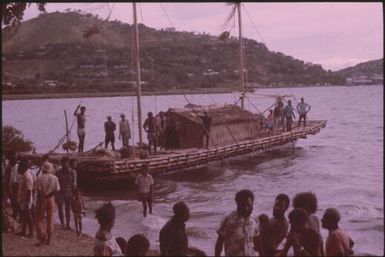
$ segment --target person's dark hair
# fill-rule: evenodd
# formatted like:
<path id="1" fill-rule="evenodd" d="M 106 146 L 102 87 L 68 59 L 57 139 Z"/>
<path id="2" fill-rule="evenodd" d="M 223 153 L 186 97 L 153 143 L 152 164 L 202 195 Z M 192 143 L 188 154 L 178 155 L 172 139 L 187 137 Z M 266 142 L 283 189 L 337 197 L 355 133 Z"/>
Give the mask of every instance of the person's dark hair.
<path id="1" fill-rule="evenodd" d="M 290 212 L 288 216 L 290 223 L 293 223 L 301 225 L 307 224 L 306 223 L 309 216 L 308 212 L 305 210 L 301 208 L 295 208 Z"/>
<path id="2" fill-rule="evenodd" d="M 65 156 L 61 158 L 61 164 L 63 164 L 65 162 L 69 162 L 69 158 L 66 156 Z"/>
<path id="3" fill-rule="evenodd" d="M 207 256 L 205 252 L 197 248 L 193 247 L 189 247 L 187 250 L 187 256 L 192 256 L 190 257 L 196 256 L 203 257 Z"/>
<path id="4" fill-rule="evenodd" d="M 173 209 L 174 214 L 176 214 L 189 209 L 187 205 L 184 201 L 179 201 L 181 202 L 176 202 L 178 203 L 174 204 Z"/>
<path id="5" fill-rule="evenodd" d="M 126 252 L 126 247 L 127 243 L 125 239 L 122 237 L 118 237 L 115 239 L 121 250 L 124 255 Z"/>
<path id="6" fill-rule="evenodd" d="M 10 156 L 9 161 L 12 166 L 16 164 L 18 161 L 17 157 L 15 156 Z"/>
<path id="7" fill-rule="evenodd" d="M 102 207 L 98 208 L 95 212 L 95 217 L 98 221 L 98 222 L 101 226 L 105 226 L 109 224 L 115 220 L 115 209 L 113 205 L 110 202 L 105 204 Z"/>
<path id="8" fill-rule="evenodd" d="M 133 236 L 128 240 L 125 253 L 126 253 L 126 256 L 142 256 L 146 254 L 150 246 L 149 240 L 142 234 L 136 234 Z"/>
<path id="9" fill-rule="evenodd" d="M 148 171 L 149 169 L 148 164 L 142 164 L 141 167 L 141 171 Z"/>
<path id="10" fill-rule="evenodd" d="M 282 194 L 280 194 L 276 196 L 276 200 L 281 200 L 285 202 L 286 210 L 287 210 L 290 204 L 290 199 L 288 195 L 286 194 L 280 193 Z"/>
<path id="11" fill-rule="evenodd" d="M 86 110 L 86 107 L 85 106 L 81 106 L 80 109 L 81 110 Z"/>
<path id="12" fill-rule="evenodd" d="M 19 163 L 18 168 L 23 171 L 27 170 L 29 167 L 29 160 L 27 159 L 21 159 Z"/>
<path id="13" fill-rule="evenodd" d="M 323 214 L 333 222 L 337 224 L 340 221 L 341 217 L 339 210 L 335 208 L 329 208 L 325 210 L 325 214 Z"/>
<path id="14" fill-rule="evenodd" d="M 304 209 L 310 213 L 308 214 L 314 214 L 317 210 L 318 208 L 317 199 L 316 195 L 312 192 L 303 192 L 296 194 L 294 198 L 293 199 L 293 207 L 296 208 L 300 208 Z"/>
<path id="15" fill-rule="evenodd" d="M 240 200 L 243 199 L 251 198 L 252 201 L 254 201 L 254 197 L 253 193 L 249 190 L 248 189 L 244 189 L 239 191 L 236 193 L 235 199 L 236 203 L 239 203 Z"/>
<path id="16" fill-rule="evenodd" d="M 43 160 L 49 160 L 49 155 L 48 154 L 44 154 L 42 157 Z"/>

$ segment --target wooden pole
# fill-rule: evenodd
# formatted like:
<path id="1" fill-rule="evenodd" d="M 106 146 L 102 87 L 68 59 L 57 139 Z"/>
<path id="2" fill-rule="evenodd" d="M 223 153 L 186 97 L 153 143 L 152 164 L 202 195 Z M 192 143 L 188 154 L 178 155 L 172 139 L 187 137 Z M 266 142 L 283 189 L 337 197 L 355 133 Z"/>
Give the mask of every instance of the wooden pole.
<path id="1" fill-rule="evenodd" d="M 141 81 L 140 70 L 139 49 L 139 45 L 138 30 L 137 19 L 136 4 L 134 1 L 133 6 L 134 27 L 135 48 L 135 52 L 134 50 L 135 56 L 136 69 L 137 79 L 137 99 L 138 119 L 138 123 L 139 141 L 139 145 L 141 148 L 142 144 L 142 120 L 141 99 Z"/>
<path id="2" fill-rule="evenodd" d="M 69 153 L 69 137 L 68 124 L 67 115 L 65 109 L 64 112 L 65 118 L 66 130 L 66 134 L 67 142 L 68 146 L 66 150 L 67 154 Z"/>
<path id="3" fill-rule="evenodd" d="M 242 30 L 241 11 L 241 3 L 235 3 L 237 4 L 238 14 L 239 32 L 239 36 L 240 52 L 240 76 L 242 93 L 241 94 L 241 108 L 244 109 L 244 100 L 245 92 L 244 73 L 244 68 L 243 49 Z"/>

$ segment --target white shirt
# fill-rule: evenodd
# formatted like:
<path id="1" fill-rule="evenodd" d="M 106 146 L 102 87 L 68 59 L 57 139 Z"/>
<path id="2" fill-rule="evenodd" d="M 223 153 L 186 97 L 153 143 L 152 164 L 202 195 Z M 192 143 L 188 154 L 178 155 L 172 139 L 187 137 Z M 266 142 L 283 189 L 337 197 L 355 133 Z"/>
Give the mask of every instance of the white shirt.
<path id="1" fill-rule="evenodd" d="M 138 187 L 139 194 L 140 193 L 148 193 L 151 191 L 151 187 L 153 184 L 153 179 L 151 175 L 149 174 L 148 174 L 145 176 L 144 176 L 141 174 L 136 177 L 135 183 Z"/>

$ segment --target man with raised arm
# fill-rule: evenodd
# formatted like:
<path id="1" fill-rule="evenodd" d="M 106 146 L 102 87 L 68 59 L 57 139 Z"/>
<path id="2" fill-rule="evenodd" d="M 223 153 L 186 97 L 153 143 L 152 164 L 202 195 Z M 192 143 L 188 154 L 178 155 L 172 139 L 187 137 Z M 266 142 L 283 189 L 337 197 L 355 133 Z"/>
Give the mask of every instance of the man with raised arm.
<path id="1" fill-rule="evenodd" d="M 87 107 L 78 105 L 74 112 L 74 116 L 78 117 L 77 118 L 77 132 L 79 140 L 78 152 L 83 152 L 84 150 L 85 132 L 85 126 L 86 118 L 85 114 L 86 108 Z M 79 107 L 80 109 L 80 113 L 78 113 Z"/>

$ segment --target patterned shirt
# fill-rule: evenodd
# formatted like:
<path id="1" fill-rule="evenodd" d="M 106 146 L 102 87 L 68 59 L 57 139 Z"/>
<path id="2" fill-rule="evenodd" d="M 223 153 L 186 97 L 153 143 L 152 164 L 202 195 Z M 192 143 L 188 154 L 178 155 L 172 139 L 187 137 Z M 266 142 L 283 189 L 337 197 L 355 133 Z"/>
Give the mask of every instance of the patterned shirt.
<path id="1" fill-rule="evenodd" d="M 258 221 L 252 214 L 247 218 L 238 215 L 237 211 L 233 211 L 227 215 L 223 218 L 219 229 L 218 229 L 217 233 L 224 238 L 224 248 L 226 256 L 256 256 L 256 252 L 253 250 L 254 246 L 253 241 L 254 237 L 259 235 Z"/>

